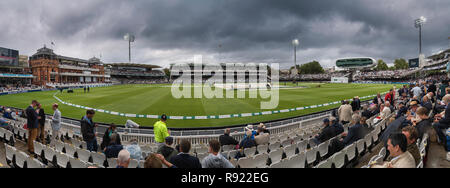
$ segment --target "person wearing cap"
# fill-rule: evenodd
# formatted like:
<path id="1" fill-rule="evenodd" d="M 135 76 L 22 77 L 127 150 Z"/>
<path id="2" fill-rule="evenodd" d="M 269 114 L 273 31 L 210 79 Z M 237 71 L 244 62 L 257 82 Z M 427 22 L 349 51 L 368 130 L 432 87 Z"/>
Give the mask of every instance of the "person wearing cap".
<path id="1" fill-rule="evenodd" d="M 323 125 L 325 126 L 322 130 L 320 134 L 316 135 L 313 139 L 313 140 L 317 145 L 334 137 L 334 128 L 331 126 L 330 121 L 328 118 L 325 118 L 323 121 Z"/>
<path id="2" fill-rule="evenodd" d="M 157 153 L 163 155 L 166 160 L 169 161 L 172 157 L 177 155 L 178 153 L 178 151 L 174 148 L 172 147 L 173 141 L 173 137 L 169 137 L 171 136 L 165 138 L 165 145 L 161 147 L 158 148 Z"/>
<path id="3" fill-rule="evenodd" d="M 335 117 L 330 117 L 330 125 L 333 129 L 333 133 L 332 137 L 336 136 L 344 132 L 344 128 L 342 124 L 337 121 Z"/>
<path id="4" fill-rule="evenodd" d="M 167 123 L 166 125 L 167 117 L 164 113 L 161 117 L 160 121 L 156 122 L 154 125 L 154 134 L 155 140 L 159 148 L 165 145 L 165 138 L 170 136 L 170 134 L 167 128 Z"/>

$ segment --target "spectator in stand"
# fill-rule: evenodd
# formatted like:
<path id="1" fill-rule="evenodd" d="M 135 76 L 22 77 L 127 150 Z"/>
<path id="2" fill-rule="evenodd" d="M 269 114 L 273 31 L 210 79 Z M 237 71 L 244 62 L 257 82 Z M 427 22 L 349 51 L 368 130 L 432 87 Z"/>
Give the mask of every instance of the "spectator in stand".
<path id="1" fill-rule="evenodd" d="M 109 158 L 117 158 L 118 155 L 121 150 L 124 150 L 124 147 L 119 143 L 120 137 L 117 133 L 114 133 L 111 137 L 111 141 L 108 147 L 105 148 L 104 152 L 106 157 Z"/>
<path id="2" fill-rule="evenodd" d="M 256 146 L 256 143 L 254 139 L 252 139 L 252 135 L 253 135 L 252 131 L 248 130 L 246 133 L 246 135 L 242 141 L 241 142 L 239 146 L 239 148 L 243 149 L 247 148 L 251 148 Z"/>
<path id="3" fill-rule="evenodd" d="M 28 151 L 30 154 L 34 154 L 34 142 L 32 142 L 36 140 L 39 125 L 38 120 L 38 114 L 35 109 L 38 103 L 36 100 L 33 100 L 29 107 L 26 110 L 27 121 L 28 135 Z"/>
<path id="4" fill-rule="evenodd" d="M 366 105 L 363 105 L 362 109 L 363 107 L 362 114 L 361 112 L 362 117 L 364 117 L 368 119 L 372 117 L 372 113 L 369 109 L 369 107 L 366 103 Z"/>
<path id="5" fill-rule="evenodd" d="M 97 133 L 95 132 L 95 128 L 98 125 L 93 122 L 93 118 L 95 114 L 95 111 L 91 110 L 87 110 L 86 115 L 82 118 L 81 123 L 81 131 L 83 139 L 87 144 L 87 150 L 96 152 L 98 149 L 97 138 L 96 140 Z"/>
<path id="6" fill-rule="evenodd" d="M 328 118 L 325 118 L 323 121 L 324 128 L 323 128 L 319 134 L 314 137 L 313 141 L 318 145 L 334 137 L 335 131 Z"/>
<path id="7" fill-rule="evenodd" d="M 117 160 L 117 164 L 118 164 L 117 168 L 128 168 L 128 166 L 131 160 L 130 155 L 130 153 L 126 150 L 125 149 L 118 152 Z"/>
<path id="8" fill-rule="evenodd" d="M 403 88 L 400 88 L 398 91 L 399 96 L 408 95 L 409 93 L 409 89 L 408 91 L 407 85 L 403 85 Z"/>
<path id="9" fill-rule="evenodd" d="M 447 80 L 443 80 L 439 88 L 439 95 L 437 95 L 439 100 L 441 100 L 446 94 L 446 88 L 447 88 L 450 86 L 448 85 L 449 81 Z"/>
<path id="10" fill-rule="evenodd" d="M 421 106 L 426 108 L 428 112 L 432 111 L 433 106 L 432 103 L 431 103 L 429 98 L 428 95 L 426 95 L 422 98 L 422 102 Z"/>
<path id="11" fill-rule="evenodd" d="M 392 158 L 392 160 L 388 162 L 386 162 L 380 165 L 377 164 L 372 166 L 372 168 L 416 168 L 415 161 L 414 157 L 407 151 L 407 140 L 405 135 L 401 133 L 395 133 L 390 135 L 387 143 L 388 145 L 388 150 L 390 154 L 390 158 Z"/>
<path id="12" fill-rule="evenodd" d="M 415 160 L 415 164 L 419 164 L 421 160 L 421 155 L 419 151 L 419 149 L 416 143 L 418 136 L 418 134 L 417 129 L 411 126 L 407 126 L 402 129 L 402 132 L 405 136 L 407 140 L 407 151 L 413 156 Z"/>
<path id="13" fill-rule="evenodd" d="M 393 89 L 390 89 L 390 91 L 387 95 L 386 93 L 385 100 L 386 102 L 390 102 L 390 104 L 394 104 L 394 100 L 395 96 L 394 91 Z"/>
<path id="14" fill-rule="evenodd" d="M 167 117 L 164 113 L 161 117 L 160 121 L 156 122 L 154 125 L 154 132 L 155 140 L 157 143 L 158 147 L 161 147 L 165 145 L 165 138 L 170 136 L 170 132 L 167 128 L 167 123 L 166 125 Z"/>
<path id="15" fill-rule="evenodd" d="M 429 132 L 432 128 L 432 120 L 429 118 L 427 109 L 423 107 L 419 107 L 416 112 L 416 116 L 418 117 L 416 121 L 412 121 L 412 125 L 417 129 L 418 134 L 418 138 L 422 138 L 424 134 Z"/>
<path id="16" fill-rule="evenodd" d="M 52 106 L 54 113 L 52 117 L 51 116 L 52 137 L 50 145 L 53 146 L 54 146 L 56 140 L 58 140 L 60 135 L 61 121 L 61 113 L 58 108 L 58 104 L 56 103 L 55 102 Z"/>
<path id="17" fill-rule="evenodd" d="M 344 132 L 344 128 L 342 124 L 337 121 L 335 117 L 331 117 L 330 119 L 331 125 L 333 129 L 334 133 L 333 133 L 332 137 L 336 136 Z"/>
<path id="18" fill-rule="evenodd" d="M 177 168 L 177 167 L 173 165 L 173 164 L 169 162 L 160 154 L 150 154 L 146 159 L 144 164 L 144 168 L 163 168 L 163 164 L 164 165 L 169 168 Z"/>
<path id="19" fill-rule="evenodd" d="M 166 160 L 170 161 L 170 159 L 178 154 L 178 151 L 176 150 L 172 147 L 173 141 L 173 137 L 166 137 L 165 141 L 165 145 L 159 148 L 157 152 L 158 154 L 162 154 Z"/>
<path id="20" fill-rule="evenodd" d="M 39 137 L 38 135 L 39 139 L 38 140 L 44 144 L 46 144 L 45 137 L 45 127 L 46 117 L 43 107 L 42 109 L 42 104 L 38 103 L 37 108 L 37 112 L 39 116 L 38 115 L 39 129 Z"/>
<path id="21" fill-rule="evenodd" d="M 240 143 L 232 137 L 230 136 L 231 130 L 228 128 L 227 128 L 224 133 L 224 135 L 221 135 L 219 138 L 219 139 L 221 146 L 228 145 L 237 145 Z"/>
<path id="22" fill-rule="evenodd" d="M 435 84 L 436 84 L 435 81 L 429 81 L 429 85 L 427 89 L 427 93 L 430 92 L 434 94 L 432 95 L 436 95 L 437 88 Z"/>
<path id="23" fill-rule="evenodd" d="M 342 133 L 342 137 L 346 137 L 343 139 L 341 137 L 341 141 L 344 147 L 348 146 L 361 139 L 364 138 L 365 129 L 364 128 L 360 123 L 361 119 L 360 115 L 356 114 L 354 114 L 352 118 L 351 126 L 348 131 L 347 133 Z"/>
<path id="24" fill-rule="evenodd" d="M 384 100 L 382 98 L 380 93 L 379 92 L 375 98 L 374 97 L 373 103 L 377 105 L 380 105 L 384 103 Z"/>
<path id="25" fill-rule="evenodd" d="M 142 151 L 141 148 L 138 143 L 137 139 L 131 139 L 130 141 L 130 145 L 128 145 L 124 148 L 130 153 L 131 157 L 131 159 L 135 159 L 135 160 L 139 161 L 143 159 L 142 155 Z"/>
<path id="26" fill-rule="evenodd" d="M 380 108 L 381 113 L 380 114 L 380 119 L 385 119 L 391 114 L 390 103 L 389 101 L 386 101 L 384 106 L 383 104 Z"/>
<path id="27" fill-rule="evenodd" d="M 403 102 L 399 102 L 397 107 L 398 111 L 396 116 L 395 119 L 397 119 L 405 115 L 408 111 L 408 109 Z"/>
<path id="28" fill-rule="evenodd" d="M 211 140 L 209 143 L 209 155 L 203 159 L 201 163 L 203 168 L 234 168 L 234 167 L 225 157 L 220 154 L 220 145 L 219 141 L 215 140 Z"/>
<path id="29" fill-rule="evenodd" d="M 422 90 L 419 86 L 421 85 L 417 84 L 416 85 L 412 90 L 414 98 L 415 97 L 420 98 L 421 94 L 422 94 Z"/>
<path id="30" fill-rule="evenodd" d="M 442 114 L 436 114 L 433 126 L 439 138 L 439 143 L 444 144 L 445 140 L 446 142 L 446 137 L 442 130 L 444 130 L 448 129 L 450 126 L 450 94 L 448 94 L 443 97 L 443 100 L 442 100 L 446 107 L 446 109 L 444 113 L 444 117 Z"/>
<path id="31" fill-rule="evenodd" d="M 263 133 L 267 133 L 270 134 L 270 131 L 268 130 L 264 124 L 265 123 L 260 123 L 258 127 L 259 129 L 259 127 L 263 128 Z"/>
<path id="32" fill-rule="evenodd" d="M 110 142 L 111 142 L 111 138 L 112 134 L 116 133 L 116 126 L 115 124 L 111 124 L 105 132 L 103 136 L 102 142 L 100 146 L 100 147 L 102 151 L 108 146 L 109 146 Z"/>
<path id="33" fill-rule="evenodd" d="M 361 117 L 360 124 L 363 126 L 364 130 L 364 134 L 363 134 L 364 136 L 368 134 L 372 131 L 374 130 L 374 128 L 368 125 L 367 122 L 368 119 L 364 117 Z"/>
<path id="34" fill-rule="evenodd" d="M 357 96 L 355 97 L 354 97 L 352 102 L 351 103 L 352 108 L 353 112 L 357 112 L 358 110 L 358 113 L 361 108 L 361 102 L 358 96 Z"/>
<path id="35" fill-rule="evenodd" d="M 352 112 L 352 107 L 350 106 L 348 101 L 342 101 L 342 104 L 338 110 L 339 118 L 339 119 L 342 124 L 346 124 L 350 122 L 353 111 Z"/>
<path id="36" fill-rule="evenodd" d="M 255 141 L 257 145 L 264 145 L 268 144 L 270 140 L 270 136 L 269 133 L 264 133 L 264 128 L 262 127 L 258 127 L 257 130 L 257 136 L 255 136 Z"/>
<path id="37" fill-rule="evenodd" d="M 191 144 L 189 141 L 185 140 L 182 140 L 179 146 L 180 152 L 180 153 L 170 159 L 170 163 L 174 165 L 179 168 L 186 169 L 198 168 L 202 168 L 202 166 L 198 158 L 194 157 L 189 154 L 189 152 L 191 148 Z"/>

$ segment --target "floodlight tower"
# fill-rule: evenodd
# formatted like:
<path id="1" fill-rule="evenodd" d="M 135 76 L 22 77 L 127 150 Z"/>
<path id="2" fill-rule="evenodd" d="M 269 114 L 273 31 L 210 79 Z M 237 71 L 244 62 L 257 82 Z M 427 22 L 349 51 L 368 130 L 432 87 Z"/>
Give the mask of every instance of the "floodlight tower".
<path id="1" fill-rule="evenodd" d="M 135 36 L 128 33 L 124 35 L 124 40 L 125 40 L 129 42 L 129 63 L 131 63 L 131 43 L 134 42 L 135 42 Z"/>
<path id="2" fill-rule="evenodd" d="M 427 19 L 423 16 L 421 16 L 421 17 L 415 20 L 415 27 L 419 29 L 419 54 L 422 54 L 422 26 L 426 23 Z"/>
<path id="3" fill-rule="evenodd" d="M 299 46 L 299 40 L 298 39 L 294 39 L 292 42 L 292 44 L 294 47 L 294 65 L 295 69 L 297 65 L 296 62 L 296 58 L 297 46 Z"/>

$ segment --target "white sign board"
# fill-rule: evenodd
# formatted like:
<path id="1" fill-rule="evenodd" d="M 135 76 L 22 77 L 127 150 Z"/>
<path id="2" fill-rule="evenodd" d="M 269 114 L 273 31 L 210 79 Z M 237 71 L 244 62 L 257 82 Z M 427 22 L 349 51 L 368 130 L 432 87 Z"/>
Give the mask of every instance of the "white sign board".
<path id="1" fill-rule="evenodd" d="M 348 78 L 346 77 L 332 77 L 331 79 L 331 83 L 348 83 Z"/>

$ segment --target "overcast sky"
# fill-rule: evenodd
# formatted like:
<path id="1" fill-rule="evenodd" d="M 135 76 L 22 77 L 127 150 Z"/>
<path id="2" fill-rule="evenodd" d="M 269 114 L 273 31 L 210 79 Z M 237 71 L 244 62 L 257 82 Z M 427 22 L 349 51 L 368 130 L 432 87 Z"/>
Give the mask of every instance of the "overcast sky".
<path id="1" fill-rule="evenodd" d="M 368 56 L 391 63 L 397 58 L 412 58 L 418 56 L 418 30 L 414 26 L 414 19 L 423 16 L 429 19 L 423 29 L 423 49 L 427 56 L 449 47 L 450 27 L 450 0 L 444 0 L 266 0 L 75 0 L 0 0 L 0 46 L 16 49 L 23 55 L 32 55 L 45 44 L 54 49 L 57 54 L 74 57 L 88 59 L 94 56 L 99 57 L 106 63 L 128 61 L 128 43 L 123 40 L 123 35 L 128 32 L 136 35 L 136 41 L 132 46 L 132 54 L 133 62 L 159 65 L 165 67 L 171 63 L 192 61 L 195 55 L 203 55 L 206 62 L 231 62 L 280 63 L 283 69 L 293 65 L 293 48 L 291 44 L 292 39 L 299 38 L 300 44 L 297 54 L 299 64 L 316 60 L 326 67 L 333 66 L 337 58 Z M 52 40 L 56 46 L 51 45 Z"/>

